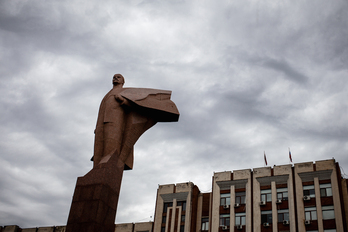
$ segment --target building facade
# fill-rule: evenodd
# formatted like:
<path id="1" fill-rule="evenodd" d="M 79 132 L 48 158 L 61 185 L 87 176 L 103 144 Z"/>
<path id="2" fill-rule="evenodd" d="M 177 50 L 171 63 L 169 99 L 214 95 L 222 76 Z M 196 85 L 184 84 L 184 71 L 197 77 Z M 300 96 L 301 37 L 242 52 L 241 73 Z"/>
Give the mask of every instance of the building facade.
<path id="1" fill-rule="evenodd" d="M 340 168 L 334 159 L 320 161 L 276 166 L 241 170 L 229 171 L 214 173 L 211 193 L 200 193 L 197 187 L 192 183 L 183 183 L 175 185 L 162 185 L 158 188 L 154 226 L 154 232 L 249 232 L 303 232 L 307 231 L 318 232 L 347 232 L 347 209 L 348 203 L 347 180 L 341 177 Z M 180 208 L 184 201 L 186 209 Z"/>

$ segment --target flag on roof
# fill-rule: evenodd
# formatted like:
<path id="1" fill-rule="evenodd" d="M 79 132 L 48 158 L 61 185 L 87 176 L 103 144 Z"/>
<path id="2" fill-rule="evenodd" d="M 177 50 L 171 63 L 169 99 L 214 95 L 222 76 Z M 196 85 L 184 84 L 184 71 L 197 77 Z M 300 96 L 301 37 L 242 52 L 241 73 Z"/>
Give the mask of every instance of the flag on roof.
<path id="1" fill-rule="evenodd" d="M 266 156 L 264 151 L 264 160 L 267 167 L 267 161 Z"/>

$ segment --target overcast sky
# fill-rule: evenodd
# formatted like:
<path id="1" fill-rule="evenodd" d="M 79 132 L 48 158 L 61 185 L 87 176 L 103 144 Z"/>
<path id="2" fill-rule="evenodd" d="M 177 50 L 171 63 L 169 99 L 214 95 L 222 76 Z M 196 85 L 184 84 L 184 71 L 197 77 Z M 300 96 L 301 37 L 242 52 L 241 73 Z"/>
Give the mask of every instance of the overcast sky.
<path id="1" fill-rule="evenodd" d="M 136 145 L 134 170 L 124 172 L 116 223 L 148 221 L 154 213 L 157 185 L 192 181 L 204 192 L 211 191 L 211 178 L 214 172 L 264 167 L 263 154 L 265 150 L 269 166 L 289 164 L 288 151 L 290 147 L 294 163 L 335 158 L 348 174 L 348 13 L 348 0 L 235 0 L 225 1 L 195 0 L 145 1 L 139 0 L 126 1 L 42 0 L 0 0 L 0 7 L 0 175 L 0 225 L 18 225 L 23 228 L 66 224 L 77 177 L 85 175 L 92 167 L 94 131 L 101 98 L 112 88 L 111 80 L 114 73 L 121 73 L 126 79 L 125 87 L 139 87 L 172 90 L 172 98 L 180 112 L 179 123 L 159 123 L 142 135 Z"/>

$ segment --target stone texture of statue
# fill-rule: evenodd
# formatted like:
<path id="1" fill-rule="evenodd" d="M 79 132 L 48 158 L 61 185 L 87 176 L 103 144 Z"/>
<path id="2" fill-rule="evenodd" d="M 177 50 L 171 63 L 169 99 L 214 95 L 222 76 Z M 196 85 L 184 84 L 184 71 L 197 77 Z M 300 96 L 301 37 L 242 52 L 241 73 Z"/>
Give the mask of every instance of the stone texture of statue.
<path id="1" fill-rule="evenodd" d="M 121 74 L 115 74 L 113 78 L 113 87 L 106 95 L 103 99 L 100 106 L 95 133 L 94 160 L 94 167 L 101 162 L 105 162 L 114 154 L 120 157 L 125 164 L 125 170 L 132 169 L 133 165 L 133 147 L 140 135 L 157 122 L 161 122 L 178 121 L 179 113 L 175 105 L 170 99 L 171 91 L 153 89 L 137 88 L 123 88 L 124 78 Z"/>
<path id="2" fill-rule="evenodd" d="M 78 231 L 91 232 L 114 232 L 114 222 L 116 214 L 121 183 L 123 174 L 123 170 L 128 170 L 133 168 L 133 148 L 135 143 L 142 134 L 158 122 L 173 122 L 178 121 L 179 113 L 175 105 L 170 99 L 172 91 L 141 88 L 123 88 L 124 78 L 120 73 L 113 76 L 113 87 L 102 100 L 99 111 L 95 132 L 95 141 L 93 161 L 93 169 L 84 176 L 77 179 L 76 187 L 73 197 L 67 224 L 66 232 L 74 232 Z"/>

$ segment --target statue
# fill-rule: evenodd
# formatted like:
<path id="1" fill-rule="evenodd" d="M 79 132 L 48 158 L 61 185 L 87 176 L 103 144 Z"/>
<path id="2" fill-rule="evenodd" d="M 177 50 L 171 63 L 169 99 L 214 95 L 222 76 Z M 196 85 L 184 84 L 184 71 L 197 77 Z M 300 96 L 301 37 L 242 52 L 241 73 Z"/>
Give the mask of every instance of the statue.
<path id="1" fill-rule="evenodd" d="M 179 113 L 175 105 L 170 99 L 171 91 L 163 90 L 140 88 L 122 88 L 125 82 L 124 77 L 120 74 L 113 75 L 113 88 L 106 94 L 101 103 L 98 116 L 95 132 L 95 136 L 94 155 L 91 160 L 93 161 L 93 169 L 84 176 L 77 179 L 76 186 L 68 219 L 66 232 L 82 231 L 87 232 L 92 232 L 96 231 L 105 232 L 113 232 L 116 213 L 123 172 L 123 170 L 129 170 L 133 168 L 133 148 L 135 143 L 142 134 L 158 122 L 171 122 L 178 121 Z"/>
<path id="2" fill-rule="evenodd" d="M 177 109 L 174 103 L 170 101 L 170 91 L 139 88 L 122 88 L 125 82 L 124 77 L 120 74 L 113 75 L 113 89 L 110 90 L 103 99 L 100 106 L 95 133 L 94 158 L 93 156 L 94 167 L 101 162 L 105 162 L 114 154 L 119 155 L 121 160 L 125 163 L 125 171 L 133 168 L 133 145 L 140 136 L 139 132 L 143 133 L 157 122 L 172 121 L 177 121 L 179 116 Z"/>

